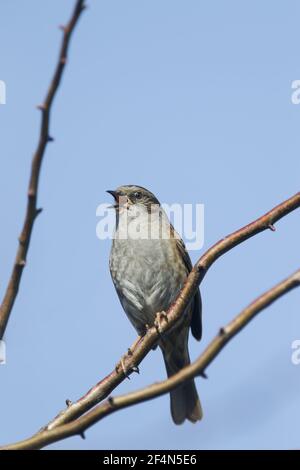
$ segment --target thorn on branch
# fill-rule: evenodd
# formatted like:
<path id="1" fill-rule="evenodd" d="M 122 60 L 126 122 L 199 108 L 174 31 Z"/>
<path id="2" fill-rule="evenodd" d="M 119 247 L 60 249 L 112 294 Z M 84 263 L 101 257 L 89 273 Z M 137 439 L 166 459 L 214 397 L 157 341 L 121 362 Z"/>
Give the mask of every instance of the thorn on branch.
<path id="1" fill-rule="evenodd" d="M 83 3 L 80 8 L 80 11 L 83 11 L 88 8 L 87 4 L 85 4 Z"/>
<path id="2" fill-rule="evenodd" d="M 70 407 L 72 405 L 72 401 L 70 399 L 66 399 L 66 401 L 65 402 L 67 407 Z"/>
<path id="3" fill-rule="evenodd" d="M 79 436 L 84 440 L 85 439 L 85 435 L 83 430 L 82 432 L 79 433 Z"/>
<path id="4" fill-rule="evenodd" d="M 46 109 L 46 108 L 45 104 L 40 104 L 36 106 L 37 109 L 41 111 L 45 111 Z"/>
<path id="5" fill-rule="evenodd" d="M 52 136 L 48 135 L 47 140 L 47 142 L 53 142 L 54 140 L 54 138 Z"/>
<path id="6" fill-rule="evenodd" d="M 225 327 L 221 327 L 219 331 L 219 335 L 224 336 L 226 334 L 226 330 Z"/>
<path id="7" fill-rule="evenodd" d="M 276 231 L 276 227 L 272 224 L 269 224 L 268 227 L 272 232 L 275 232 Z"/>
<path id="8" fill-rule="evenodd" d="M 37 208 L 35 212 L 35 217 L 37 217 L 43 210 L 43 208 Z"/>
<path id="9" fill-rule="evenodd" d="M 205 270 L 201 264 L 198 264 L 196 268 L 198 273 L 200 274 L 204 272 Z"/>
<path id="10" fill-rule="evenodd" d="M 114 400 L 112 396 L 109 396 L 108 398 L 108 402 L 111 407 L 115 406 L 114 405 Z"/>
<path id="11" fill-rule="evenodd" d="M 208 377 L 205 371 L 204 370 L 200 372 L 199 375 L 200 376 L 205 379 L 208 379 Z"/>

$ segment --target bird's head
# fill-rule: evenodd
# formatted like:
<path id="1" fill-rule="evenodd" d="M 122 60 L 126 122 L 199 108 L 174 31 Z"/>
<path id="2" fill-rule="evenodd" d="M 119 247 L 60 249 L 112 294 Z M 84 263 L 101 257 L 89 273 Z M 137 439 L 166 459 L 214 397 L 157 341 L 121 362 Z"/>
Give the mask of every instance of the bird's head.
<path id="1" fill-rule="evenodd" d="M 134 209 L 136 207 L 147 209 L 147 213 L 152 211 L 153 207 L 159 207 L 160 203 L 153 193 L 146 189 L 140 186 L 132 185 L 126 185 L 118 187 L 116 190 L 107 190 L 107 192 L 113 196 L 115 201 L 114 207 L 117 211 Z"/>

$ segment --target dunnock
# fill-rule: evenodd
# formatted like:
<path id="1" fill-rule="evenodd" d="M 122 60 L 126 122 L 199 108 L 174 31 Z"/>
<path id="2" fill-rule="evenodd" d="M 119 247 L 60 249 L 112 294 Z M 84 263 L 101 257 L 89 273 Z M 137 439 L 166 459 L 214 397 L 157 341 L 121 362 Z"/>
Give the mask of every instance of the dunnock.
<path id="1" fill-rule="evenodd" d="M 120 187 L 113 191 L 107 191 L 115 198 L 116 222 L 116 228 L 110 256 L 110 269 L 112 278 L 121 303 L 129 319 L 137 331 L 139 335 L 144 335 L 148 325 L 152 326 L 156 319 L 157 312 L 165 311 L 175 299 L 183 285 L 188 274 L 192 267 L 191 261 L 183 242 L 170 223 L 157 198 L 148 190 L 139 186 L 128 185 Z M 179 323 L 161 337 L 158 343 L 162 351 L 168 376 L 171 376 L 190 363 L 188 348 L 188 336 L 190 326 L 193 335 L 197 340 L 201 339 L 202 330 L 201 317 L 201 299 L 199 289 L 190 306 L 184 313 Z M 186 419 L 192 422 L 200 420 L 202 416 L 202 411 L 194 380 L 192 380 L 170 391 L 172 419 L 177 424 L 181 424 Z"/>

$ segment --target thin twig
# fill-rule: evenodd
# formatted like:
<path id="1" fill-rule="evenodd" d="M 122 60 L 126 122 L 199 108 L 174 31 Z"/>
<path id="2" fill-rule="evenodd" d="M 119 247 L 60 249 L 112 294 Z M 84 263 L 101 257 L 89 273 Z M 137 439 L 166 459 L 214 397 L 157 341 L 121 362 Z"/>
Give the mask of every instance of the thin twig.
<path id="1" fill-rule="evenodd" d="M 45 100 L 38 108 L 41 112 L 41 124 L 38 145 L 33 157 L 27 196 L 27 206 L 24 223 L 21 234 L 19 238 L 19 244 L 15 260 L 12 271 L 0 309 L 0 339 L 2 339 L 15 301 L 17 296 L 23 271 L 26 264 L 26 260 L 33 228 L 35 220 L 42 209 L 37 208 L 37 199 L 40 173 L 41 167 L 47 144 L 53 140 L 49 133 L 49 126 L 51 106 L 62 77 L 67 59 L 67 54 L 71 36 L 81 14 L 85 7 L 84 0 L 78 0 L 75 5 L 71 18 L 68 24 L 62 28 L 63 32 L 63 37 L 59 56 L 54 75 L 49 87 Z"/>
<path id="2" fill-rule="evenodd" d="M 234 247 L 260 232 L 269 228 L 269 226 L 300 206 L 300 192 L 299 192 L 250 224 L 231 234 L 219 241 L 204 254 L 198 261 L 188 277 L 184 286 L 177 299 L 167 312 L 168 318 L 168 322 L 164 322 L 161 327 L 162 334 L 174 325 L 191 300 L 197 288 L 210 266 L 222 255 Z M 156 327 L 148 328 L 146 335 L 135 342 L 131 349 L 131 353 L 127 355 L 125 362 L 127 373 L 125 376 L 122 367 L 118 367 L 93 387 L 82 397 L 63 410 L 45 427 L 41 431 L 45 429 L 52 429 L 71 421 L 77 418 L 88 411 L 97 404 L 104 399 L 129 375 L 130 375 L 156 343 L 159 338 L 159 334 Z"/>
<path id="3" fill-rule="evenodd" d="M 210 363 L 214 360 L 228 342 L 236 335 L 260 312 L 280 297 L 287 293 L 294 288 L 300 285 L 300 269 L 298 271 L 256 299 L 226 326 L 221 328 L 218 334 L 210 343 L 197 360 L 168 379 L 144 388 L 140 390 L 116 397 L 111 397 L 107 400 L 76 420 L 62 425 L 51 430 L 46 430 L 27 439 L 7 446 L 2 448 L 8 450 L 19 450 L 38 449 L 65 438 L 76 435 L 82 435 L 84 431 L 100 420 L 116 411 L 154 398 L 169 392 L 191 378 L 202 374 Z"/>

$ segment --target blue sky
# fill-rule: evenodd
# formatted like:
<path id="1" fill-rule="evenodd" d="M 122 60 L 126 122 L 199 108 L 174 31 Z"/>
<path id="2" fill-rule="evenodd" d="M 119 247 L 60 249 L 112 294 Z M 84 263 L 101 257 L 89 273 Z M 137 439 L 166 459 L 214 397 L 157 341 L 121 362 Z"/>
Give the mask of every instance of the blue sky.
<path id="1" fill-rule="evenodd" d="M 1 367 L 1 417 L 0 442 L 4 444 L 31 435 L 64 407 L 65 398 L 74 400 L 110 371 L 136 336 L 122 309 L 112 284 L 108 268 L 110 242 L 96 239 L 96 207 L 109 200 L 104 190 L 131 183 L 149 187 L 161 201 L 205 204 L 205 247 L 199 252 L 191 252 L 193 262 L 214 242 L 275 206 L 299 190 L 299 129 L 300 107 L 291 103 L 292 81 L 300 79 L 299 2 L 219 1 L 89 1 L 89 8 L 83 15 L 72 41 L 68 66 L 53 108 L 50 130 L 56 141 L 48 146 L 41 177 L 39 204 L 45 209 L 36 224 L 20 291 L 5 337 L 7 345 L 7 364 Z M 204 410 L 203 422 L 175 427 L 170 418 L 168 396 L 114 414 L 87 431 L 85 442 L 76 436 L 49 447 L 53 449 L 106 449 L 129 448 L 166 449 L 299 448 L 299 404 L 300 368 L 291 363 L 291 342 L 300 338 L 299 317 L 300 292 L 295 290 L 267 309 L 230 343 L 208 370 L 209 380 L 196 379 Z M 0 77 L 7 85 L 7 104 L 0 106 L 1 144 L 0 175 L 0 211 L 2 223 L 0 257 L 0 294 L 4 291 L 15 254 L 26 202 L 25 197 L 31 159 L 37 141 L 40 115 L 35 107 L 43 98 L 55 65 L 61 34 L 57 26 L 68 19 L 74 1 L 0 0 Z M 201 344 L 190 339 L 191 357 L 196 357 L 217 331 L 255 297 L 299 267 L 299 211 L 278 222 L 276 232 L 266 231 L 222 257 L 209 272 L 202 285 L 204 336 Z M 159 351 L 151 352 L 141 365 L 141 374 L 122 384 L 115 393 L 130 391 L 166 377 L 161 356 Z"/>

